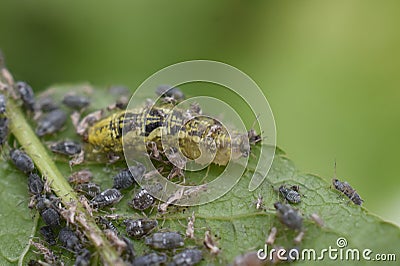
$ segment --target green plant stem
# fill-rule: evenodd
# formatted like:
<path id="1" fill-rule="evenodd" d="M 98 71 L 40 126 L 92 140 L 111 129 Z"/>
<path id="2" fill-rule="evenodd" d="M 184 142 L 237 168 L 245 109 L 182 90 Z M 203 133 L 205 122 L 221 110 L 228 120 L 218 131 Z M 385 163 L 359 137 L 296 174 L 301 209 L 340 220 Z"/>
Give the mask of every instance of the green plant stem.
<path id="1" fill-rule="evenodd" d="M 68 206 L 67 203 L 73 201 L 77 203 L 77 214 L 80 214 L 80 219 L 76 219 L 85 235 L 91 240 L 105 265 L 121 265 L 123 264 L 122 260 L 113 248 L 95 222 L 93 218 L 87 212 L 78 200 L 77 196 L 69 184 L 58 169 L 42 144 L 28 123 L 20 108 L 14 100 L 9 96 L 7 104 L 9 122 L 9 128 L 12 133 L 28 155 L 32 158 L 37 168 L 46 179 L 55 193 L 62 201 L 64 206 Z M 8 84 L 11 89 L 13 84 Z"/>

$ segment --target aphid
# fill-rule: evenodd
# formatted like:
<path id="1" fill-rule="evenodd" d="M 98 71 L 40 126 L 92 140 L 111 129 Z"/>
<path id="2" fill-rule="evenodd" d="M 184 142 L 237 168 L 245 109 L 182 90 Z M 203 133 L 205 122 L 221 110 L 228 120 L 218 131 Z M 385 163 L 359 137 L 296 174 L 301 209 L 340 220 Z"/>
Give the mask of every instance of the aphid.
<path id="1" fill-rule="evenodd" d="M 57 265 L 58 259 L 58 257 L 49 249 L 42 244 L 40 243 L 34 242 L 31 238 L 29 241 L 29 244 L 35 247 L 44 257 L 45 262 L 51 265 Z"/>
<path id="2" fill-rule="evenodd" d="M 52 97 L 47 95 L 48 96 L 39 97 L 36 102 L 35 107 L 35 111 L 38 112 L 49 112 L 59 108 L 59 107 Z"/>
<path id="3" fill-rule="evenodd" d="M 60 216 L 57 211 L 52 208 L 45 208 L 44 210 L 40 212 L 40 214 L 44 222 L 51 227 L 54 228 L 58 227 L 60 224 Z"/>
<path id="4" fill-rule="evenodd" d="M 75 263 L 74 266 L 85 266 L 90 265 L 91 254 L 89 250 L 85 249 L 82 249 L 76 257 Z"/>
<path id="5" fill-rule="evenodd" d="M 63 97 L 62 103 L 69 107 L 73 109 L 81 109 L 88 106 L 90 104 L 90 100 L 88 97 L 79 95 L 67 95 Z"/>
<path id="6" fill-rule="evenodd" d="M 158 224 L 157 220 L 141 219 L 134 220 L 128 219 L 123 221 L 126 226 L 126 231 L 129 236 L 136 238 L 140 238 L 145 235 L 146 235 L 155 228 Z"/>
<path id="7" fill-rule="evenodd" d="M 0 117 L 0 146 L 4 144 L 7 140 L 8 132 L 9 132 L 8 125 L 9 122 L 7 117 Z"/>
<path id="8" fill-rule="evenodd" d="M 298 186 L 293 186 L 290 188 L 285 187 L 287 186 L 282 185 L 279 187 L 279 191 L 281 194 L 288 202 L 293 203 L 300 203 L 301 201 L 301 196 L 298 192 Z"/>
<path id="9" fill-rule="evenodd" d="M 96 218 L 96 222 L 102 225 L 103 228 L 106 229 L 113 231 L 114 233 L 118 235 L 119 233 L 118 229 L 115 226 L 112 222 L 108 220 L 105 217 L 99 216 L 97 217 Z"/>
<path id="10" fill-rule="evenodd" d="M 203 256 L 202 255 L 202 251 L 198 249 L 186 249 L 172 257 L 172 262 L 167 266 L 190 266 L 195 265 L 201 261 Z"/>
<path id="11" fill-rule="evenodd" d="M 59 109 L 57 109 L 50 112 L 45 115 L 39 120 L 38 125 L 36 129 L 36 134 L 40 137 L 47 135 L 52 134 L 60 130 L 64 125 L 67 119 L 67 114 L 63 111 Z"/>
<path id="12" fill-rule="evenodd" d="M 332 181 L 334 187 L 338 190 L 344 194 L 352 201 L 357 205 L 362 205 L 363 201 L 357 192 L 346 182 L 342 182 L 337 179 L 334 178 Z"/>
<path id="13" fill-rule="evenodd" d="M 252 129 L 248 131 L 248 136 L 250 145 L 251 144 L 255 144 L 261 141 L 262 140 L 261 135 L 257 134 L 255 130 L 253 129 Z"/>
<path id="14" fill-rule="evenodd" d="M 0 93 L 0 115 L 4 115 L 6 112 L 6 98 L 4 94 Z"/>
<path id="15" fill-rule="evenodd" d="M 24 82 L 21 81 L 16 83 L 16 88 L 21 98 L 25 108 L 29 110 L 29 111 L 33 111 L 34 110 L 35 100 L 33 91 L 31 87 L 25 82 Z"/>
<path id="16" fill-rule="evenodd" d="M 81 171 L 74 172 L 68 179 L 69 182 L 74 184 L 78 184 L 89 183 L 91 180 L 93 176 L 92 172 L 88 170 L 79 170 Z"/>
<path id="17" fill-rule="evenodd" d="M 10 151 L 10 154 L 11 160 L 18 169 L 23 172 L 26 173 L 32 172 L 34 169 L 34 164 L 31 158 L 24 152 L 18 149 L 14 149 Z"/>
<path id="18" fill-rule="evenodd" d="M 113 188 L 111 189 L 107 189 L 98 195 L 93 198 L 91 202 L 94 207 L 101 208 L 103 207 L 112 205 L 117 203 L 121 200 L 122 196 L 122 195 L 119 190 Z"/>
<path id="19" fill-rule="evenodd" d="M 219 248 L 216 244 L 211 235 L 210 231 L 206 231 L 205 233 L 205 237 L 203 243 L 206 248 L 209 249 L 209 250 L 212 255 L 216 255 L 220 253 L 220 249 Z"/>
<path id="20" fill-rule="evenodd" d="M 38 174 L 34 173 L 30 173 L 28 179 L 28 188 L 30 193 L 34 195 L 37 195 L 41 194 L 44 188 L 44 184 L 41 178 Z"/>
<path id="21" fill-rule="evenodd" d="M 260 260 L 258 257 L 257 252 L 249 252 L 242 255 L 235 257 L 233 264 L 233 266 L 261 266 L 266 265 L 266 264 L 265 260 Z"/>
<path id="22" fill-rule="evenodd" d="M 174 249 L 180 247 L 182 247 L 184 244 L 182 236 L 179 233 L 175 232 L 157 232 L 150 236 L 145 238 L 145 244 L 155 249 Z"/>
<path id="23" fill-rule="evenodd" d="M 277 214 L 278 218 L 282 224 L 286 225 L 289 228 L 295 230 L 301 230 L 302 226 L 302 223 L 303 219 L 297 210 L 293 209 L 290 205 L 286 204 L 283 204 L 279 202 L 275 202 L 274 206 L 277 211 Z"/>
<path id="24" fill-rule="evenodd" d="M 150 195 L 146 189 L 141 189 L 134 197 L 132 201 L 129 204 L 132 208 L 143 211 L 144 210 L 150 207 L 154 202 L 154 197 Z"/>
<path id="25" fill-rule="evenodd" d="M 39 231 L 42 235 L 45 241 L 51 246 L 56 244 L 56 241 L 54 233 L 51 227 L 52 226 L 42 226 Z"/>
<path id="26" fill-rule="evenodd" d="M 98 184 L 92 183 L 81 183 L 83 184 L 78 184 L 75 188 L 76 191 L 81 192 L 90 197 L 93 198 L 100 194 L 100 187 Z"/>
<path id="27" fill-rule="evenodd" d="M 139 163 L 135 166 L 132 166 L 121 171 L 116 175 L 113 177 L 114 183 L 113 188 L 118 189 L 124 189 L 129 187 L 136 182 L 135 179 L 137 180 L 138 178 L 142 177 L 145 171 L 145 168 L 143 164 Z"/>
<path id="28" fill-rule="evenodd" d="M 65 227 L 61 229 L 58 236 L 58 239 L 62 245 L 64 247 L 69 250 L 74 251 L 78 251 L 82 249 L 78 236 L 71 230 L 67 227 Z"/>
<path id="29" fill-rule="evenodd" d="M 266 244 L 271 245 L 271 247 L 274 243 L 276 238 L 277 233 L 277 229 L 276 227 L 272 227 L 270 233 L 267 238 L 266 240 Z"/>
<path id="30" fill-rule="evenodd" d="M 192 239 L 194 239 L 194 234 L 195 230 L 194 228 L 195 216 L 194 212 L 192 212 L 192 216 L 187 218 L 188 222 L 188 223 L 186 231 L 186 237 L 188 237 Z"/>
<path id="31" fill-rule="evenodd" d="M 135 256 L 135 253 L 133 245 L 130 239 L 124 236 L 121 236 L 122 240 L 125 242 L 126 246 L 126 248 L 122 255 L 125 260 L 130 261 L 134 260 Z"/>
<path id="32" fill-rule="evenodd" d="M 324 226 L 324 222 L 320 216 L 318 214 L 314 213 L 310 215 L 310 217 L 318 226 L 322 227 Z"/>
<path id="33" fill-rule="evenodd" d="M 167 259 L 167 257 L 166 255 L 162 253 L 162 254 L 155 253 L 151 253 L 146 255 L 138 257 L 133 260 L 132 265 L 141 266 L 147 266 L 151 265 L 152 266 L 157 266 L 166 263 Z"/>
<path id="34" fill-rule="evenodd" d="M 170 98 L 173 100 L 178 101 L 183 100 L 185 96 L 182 91 L 178 88 L 176 87 L 172 87 L 168 85 L 160 85 L 156 90 L 156 94 L 165 98 Z"/>
<path id="35" fill-rule="evenodd" d="M 77 142 L 68 140 L 64 141 L 61 141 L 54 144 L 50 146 L 50 148 L 52 152 L 61 154 L 71 156 L 78 154 L 81 152 L 81 144 Z"/>

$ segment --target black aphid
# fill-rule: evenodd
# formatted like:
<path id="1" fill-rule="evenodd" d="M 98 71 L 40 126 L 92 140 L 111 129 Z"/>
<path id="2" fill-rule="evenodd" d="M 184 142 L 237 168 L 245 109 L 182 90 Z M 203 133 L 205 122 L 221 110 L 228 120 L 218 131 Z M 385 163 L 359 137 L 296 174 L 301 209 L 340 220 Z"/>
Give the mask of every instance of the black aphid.
<path id="1" fill-rule="evenodd" d="M 183 93 L 180 89 L 176 87 L 172 87 L 168 85 L 160 85 L 156 90 L 156 94 L 165 98 L 166 97 L 172 98 L 173 99 L 177 101 L 183 100 L 185 96 Z"/>
<path id="2" fill-rule="evenodd" d="M 43 237 L 46 242 L 51 246 L 56 244 L 56 240 L 55 235 L 51 226 L 42 226 L 39 231 Z"/>
<path id="3" fill-rule="evenodd" d="M 277 211 L 277 214 L 278 218 L 282 224 L 286 225 L 289 228 L 295 230 L 301 230 L 302 226 L 302 223 L 303 219 L 297 210 L 293 209 L 290 205 L 286 204 L 283 204 L 279 202 L 275 202 L 274 206 Z"/>
<path id="4" fill-rule="evenodd" d="M 30 173 L 28 179 L 28 187 L 30 194 L 37 195 L 41 194 L 44 188 L 44 184 L 41 178 L 38 174 L 34 173 Z"/>
<path id="5" fill-rule="evenodd" d="M 11 160 L 16 167 L 17 168 L 21 171 L 25 173 L 28 173 L 33 171 L 34 169 L 34 164 L 31 158 L 24 152 L 18 149 L 14 149 L 10 151 L 10 154 Z"/>
<path id="6" fill-rule="evenodd" d="M 57 109 L 50 112 L 45 115 L 39 120 L 38 125 L 36 130 L 36 134 L 40 137 L 45 135 L 52 134 L 60 130 L 64 125 L 67 119 L 67 115 L 63 110 Z"/>
<path id="7" fill-rule="evenodd" d="M 51 227 L 54 228 L 58 227 L 60 224 L 60 216 L 58 212 L 52 208 L 45 208 L 44 210 L 40 212 L 40 214 L 44 222 Z"/>
<path id="8" fill-rule="evenodd" d="M 78 236 L 71 230 L 67 227 L 65 227 L 61 229 L 58 236 L 58 239 L 62 245 L 64 247 L 69 250 L 74 251 L 78 251 L 82 249 Z"/>
<path id="9" fill-rule="evenodd" d="M 91 198 L 93 198 L 100 194 L 100 192 L 101 190 L 99 185 L 94 183 L 81 183 L 83 184 L 78 184 L 75 188 L 75 190 L 84 194 L 90 197 Z"/>
<path id="10" fill-rule="evenodd" d="M 56 109 L 59 109 L 59 107 L 52 97 L 48 96 L 44 96 L 37 99 L 35 106 L 35 110 L 37 111 L 48 112 L 52 111 Z"/>
<path id="11" fill-rule="evenodd" d="M 119 234 L 118 230 L 114 224 L 112 222 L 105 218 L 101 216 L 97 216 L 99 217 L 96 217 L 96 222 L 102 226 L 104 230 L 105 229 L 108 229 L 112 231 L 116 234 L 118 235 Z"/>
<path id="12" fill-rule="evenodd" d="M 167 265 L 169 266 L 190 266 L 195 265 L 201 261 L 202 259 L 202 251 L 198 249 L 186 249 L 181 252 L 177 254 L 172 258 L 172 262 Z"/>
<path id="13" fill-rule="evenodd" d="M 61 141 L 54 144 L 50 146 L 50 149 L 55 153 L 71 156 L 78 154 L 81 152 L 81 144 L 77 142 L 68 140 L 64 141 Z"/>
<path id="14" fill-rule="evenodd" d="M 146 189 L 141 189 L 134 197 L 132 201 L 128 204 L 133 208 L 139 210 L 144 210 L 150 207 L 154 202 L 154 197 L 150 195 Z"/>
<path id="15" fill-rule="evenodd" d="M 157 266 L 162 264 L 166 262 L 167 261 L 167 257 L 165 254 L 151 253 L 146 255 L 138 257 L 133 260 L 132 265 L 139 266 L 149 266 L 147 265 Z"/>
<path id="16" fill-rule="evenodd" d="M 293 203 L 300 203 L 301 201 L 301 196 L 298 191 L 298 186 L 293 186 L 289 188 L 283 185 L 282 184 L 279 188 L 279 191 L 281 194 L 288 202 Z"/>
<path id="17" fill-rule="evenodd" d="M 145 244 L 155 249 L 163 249 L 165 250 L 178 248 L 183 246 L 184 244 L 182 236 L 179 233 L 175 232 L 157 232 L 150 236 L 145 238 Z"/>
<path id="18" fill-rule="evenodd" d="M 131 186 L 136 182 L 135 179 L 142 177 L 145 171 L 145 168 L 143 164 L 138 163 L 138 165 L 137 166 L 133 166 L 122 170 L 117 174 L 113 177 L 114 183 L 113 189 L 114 188 L 119 189 L 123 189 L 127 188 Z"/>
<path id="19" fill-rule="evenodd" d="M 16 83 L 16 88 L 24 105 L 24 106 L 27 110 L 32 111 L 34 110 L 35 100 L 34 94 L 32 89 L 31 86 L 26 83 L 26 82 L 21 81 Z"/>
<path id="20" fill-rule="evenodd" d="M 90 265 L 91 254 L 89 250 L 85 249 L 81 249 L 83 250 L 80 250 L 77 256 L 75 261 L 74 266 L 86 266 Z"/>
<path id="21" fill-rule="evenodd" d="M 80 95 L 67 95 L 63 97 L 62 103 L 69 107 L 73 109 L 81 109 L 88 106 L 90 104 L 90 100 L 88 97 Z"/>
<path id="22" fill-rule="evenodd" d="M 7 140 L 9 130 L 8 127 L 9 122 L 7 117 L 0 117 L 0 145 L 3 145 Z"/>
<path id="23" fill-rule="evenodd" d="M 337 179 L 333 179 L 332 182 L 334 187 L 338 190 L 344 194 L 352 201 L 357 205 L 362 205 L 363 201 L 359 195 L 356 191 L 356 190 L 351 187 L 347 182 L 342 182 Z"/>
<path id="24" fill-rule="evenodd" d="M 93 198 L 91 202 L 94 207 L 101 208 L 103 207 L 112 205 L 117 203 L 121 200 L 122 196 L 122 195 L 119 191 L 119 190 L 112 188 L 113 189 L 108 189 L 100 193 L 100 194 Z"/>
<path id="25" fill-rule="evenodd" d="M 4 94 L 0 93 L 0 115 L 4 115 L 6 112 L 6 98 Z"/>
<path id="26" fill-rule="evenodd" d="M 128 219 L 123 221 L 126 226 L 126 231 L 129 236 L 136 238 L 140 238 L 148 233 L 155 228 L 158 224 L 156 220 L 144 219 L 138 219 L 136 220 Z"/>

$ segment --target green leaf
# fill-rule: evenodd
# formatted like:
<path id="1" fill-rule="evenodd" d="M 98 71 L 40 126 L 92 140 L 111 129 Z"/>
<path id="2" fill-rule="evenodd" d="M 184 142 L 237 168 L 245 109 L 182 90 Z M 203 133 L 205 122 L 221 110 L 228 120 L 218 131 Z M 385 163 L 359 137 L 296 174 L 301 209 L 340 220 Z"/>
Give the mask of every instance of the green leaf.
<path id="1" fill-rule="evenodd" d="M 383 221 L 363 208 L 354 204 L 339 192 L 330 187 L 330 182 L 318 176 L 300 173 L 284 152 L 278 149 L 271 169 L 265 181 L 256 191 L 249 192 L 248 185 L 254 169 L 260 146 L 254 146 L 246 172 L 236 186 L 224 196 L 208 204 L 192 207 L 170 206 L 165 214 L 158 213 L 157 206 L 145 213 L 149 218 L 156 218 L 159 222 L 159 230 L 170 230 L 185 233 L 188 217 L 195 213 L 195 239 L 185 239 L 185 246 L 197 247 L 203 250 L 204 258 L 201 265 L 226 265 L 233 262 L 234 258 L 238 255 L 264 248 L 264 244 L 271 228 L 276 227 L 279 231 L 274 245 L 289 248 L 295 247 L 293 240 L 297 233 L 286 228 L 277 219 L 273 204 L 281 199 L 276 191 L 281 184 L 298 185 L 303 196 L 301 203 L 292 206 L 298 208 L 304 219 L 305 235 L 302 242 L 297 246 L 301 249 L 315 249 L 318 255 L 323 248 L 338 248 L 336 242 L 339 237 L 346 238 L 348 245 L 342 250 L 358 248 L 361 252 L 365 249 L 371 249 L 374 253 L 395 254 L 399 259 L 400 229 L 394 225 Z M 1 192 L 2 208 L 0 254 L 0 265 L 15 262 L 28 242 L 32 230 L 35 226 L 31 214 L 27 209 L 26 205 L 29 200 L 26 185 L 26 178 L 6 162 L 1 162 Z M 94 174 L 94 182 L 101 184 L 103 190 L 112 186 L 112 176 L 124 167 L 124 162 L 106 166 L 102 163 L 89 163 L 75 167 L 71 170 L 66 160 L 56 155 L 57 166 L 66 178 L 75 170 L 89 168 Z M 126 218 L 143 217 L 143 213 L 132 210 L 127 204 L 140 188 L 136 187 L 131 190 L 125 191 L 123 200 L 115 206 L 114 214 L 120 216 L 115 222 L 120 228 L 121 233 L 125 233 L 121 221 Z M 85 113 L 104 107 L 113 101 L 108 95 L 106 90 L 97 89 L 93 96 L 93 104 Z M 211 233 L 221 251 L 219 255 L 211 255 L 203 245 L 204 235 L 208 229 Z M 51 141 L 66 137 L 76 139 L 72 125 L 68 125 L 64 131 L 45 140 Z M 81 86 L 58 86 L 53 88 L 58 99 L 67 91 L 80 90 Z M 200 172 L 184 174 L 187 181 L 200 180 L 205 176 L 207 169 Z M 140 240 L 134 240 L 135 249 L 138 254 L 152 251 Z M 207 180 L 215 178 L 221 172 L 221 167 L 212 166 L 209 171 Z M 324 221 L 324 227 L 317 226 L 309 217 L 312 213 L 318 214 Z M 254 203 L 259 195 L 263 196 L 264 203 L 266 210 L 256 210 Z M 340 260 L 330 260 L 326 254 L 324 265 L 336 263 Z M 358 263 L 354 261 L 339 261 L 351 265 Z M 314 262 L 300 261 L 296 264 L 311 264 Z M 27 257 L 38 257 L 31 251 Z M 63 261 L 68 261 L 67 257 L 63 257 Z M 367 262 L 361 260 L 361 265 Z"/>

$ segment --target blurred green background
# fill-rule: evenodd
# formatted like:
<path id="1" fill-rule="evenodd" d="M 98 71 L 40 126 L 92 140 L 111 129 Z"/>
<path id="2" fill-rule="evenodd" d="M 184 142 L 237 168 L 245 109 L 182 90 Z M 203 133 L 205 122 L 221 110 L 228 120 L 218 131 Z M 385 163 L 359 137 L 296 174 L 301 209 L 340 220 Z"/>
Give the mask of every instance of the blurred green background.
<path id="1" fill-rule="evenodd" d="M 150 75 L 164 67 L 184 60 L 207 59 L 221 61 L 239 68 L 255 80 L 268 98 L 276 119 L 278 145 L 285 150 L 303 172 L 311 172 L 330 179 L 334 173 L 333 165 L 336 158 L 338 177 L 347 180 L 365 200 L 364 206 L 385 219 L 400 224 L 399 162 L 400 140 L 400 1 L 217 1 L 55 1 L 1 1 L 0 5 L 0 48 L 6 56 L 8 66 L 17 79 L 27 80 L 36 90 L 41 90 L 54 83 L 87 81 L 98 86 L 122 84 L 135 88 Z"/>

